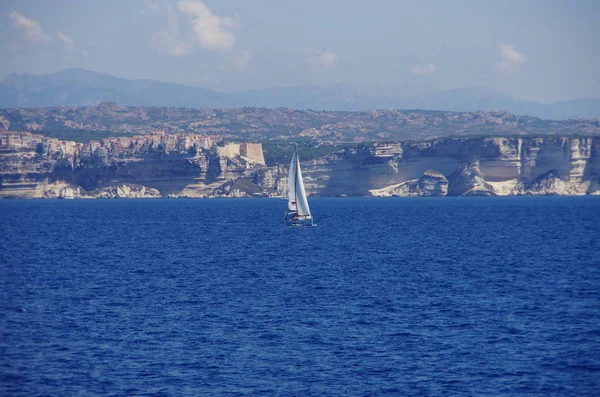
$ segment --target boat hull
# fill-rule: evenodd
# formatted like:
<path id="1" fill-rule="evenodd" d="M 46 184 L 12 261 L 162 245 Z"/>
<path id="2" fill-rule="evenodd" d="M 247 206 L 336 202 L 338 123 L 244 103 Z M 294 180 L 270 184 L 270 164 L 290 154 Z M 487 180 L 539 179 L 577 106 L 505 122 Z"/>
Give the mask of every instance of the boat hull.
<path id="1" fill-rule="evenodd" d="M 294 212 L 289 211 L 285 213 L 285 220 L 287 225 L 290 226 L 314 226 L 314 222 L 312 216 L 301 216 Z"/>

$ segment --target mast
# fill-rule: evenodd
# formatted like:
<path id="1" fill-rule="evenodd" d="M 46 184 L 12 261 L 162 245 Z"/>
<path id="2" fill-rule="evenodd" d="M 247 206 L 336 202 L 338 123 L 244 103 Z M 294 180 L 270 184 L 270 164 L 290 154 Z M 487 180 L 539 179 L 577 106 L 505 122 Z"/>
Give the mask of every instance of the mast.
<path id="1" fill-rule="evenodd" d="M 299 161 L 297 151 L 297 146 L 298 145 L 294 144 L 294 155 L 296 160 L 295 165 L 296 168 L 294 184 L 295 187 L 294 191 L 295 195 L 294 200 L 296 204 L 296 212 L 298 212 L 298 191 L 297 187 L 298 185 L 297 180 L 298 182 L 298 177 Z"/>
<path id="2" fill-rule="evenodd" d="M 288 205 L 288 211 L 297 211 L 297 195 L 296 190 L 297 184 L 296 169 L 297 165 L 296 158 L 297 155 L 296 150 L 294 150 L 292 156 L 289 167 L 288 176 L 288 191 L 287 195 Z"/>

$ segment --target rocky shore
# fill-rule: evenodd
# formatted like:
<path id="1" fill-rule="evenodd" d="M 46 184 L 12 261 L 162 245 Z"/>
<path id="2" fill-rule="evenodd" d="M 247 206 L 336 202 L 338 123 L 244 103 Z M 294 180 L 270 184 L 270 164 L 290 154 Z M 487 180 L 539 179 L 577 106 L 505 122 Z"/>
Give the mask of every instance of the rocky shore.
<path id="1" fill-rule="evenodd" d="M 281 197 L 285 192 L 287 181 L 287 164 L 266 166 L 261 143 L 220 143 L 217 136 L 207 140 L 201 136 L 161 134 L 130 139 L 122 142 L 115 138 L 84 144 L 59 140 L 28 133 L 0 132 L 0 198 L 65 198 L 252 197 Z M 422 141 L 347 144 L 323 156 L 302 163 L 307 193 L 313 196 L 447 196 L 562 195 L 600 195 L 600 137 L 553 136 L 549 137 L 510 137 L 446 138 Z"/>

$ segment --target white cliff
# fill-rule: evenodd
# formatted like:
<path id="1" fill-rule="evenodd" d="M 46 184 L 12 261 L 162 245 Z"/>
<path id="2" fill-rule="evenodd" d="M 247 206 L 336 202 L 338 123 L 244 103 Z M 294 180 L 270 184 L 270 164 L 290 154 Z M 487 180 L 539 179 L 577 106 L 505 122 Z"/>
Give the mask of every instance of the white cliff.
<path id="1" fill-rule="evenodd" d="M 420 175 L 425 169 L 434 169 L 448 178 L 448 195 L 575 195 L 600 194 L 598 189 L 600 174 L 600 139 L 595 137 L 550 137 L 520 138 L 494 137 L 478 139 L 447 139 L 416 143 L 404 143 L 399 155 L 394 156 L 391 160 L 386 157 L 381 159 L 388 163 L 387 172 L 378 172 L 379 178 L 369 178 L 382 185 L 370 190 L 372 195 L 426 195 L 413 188 Z M 369 161 L 377 164 L 376 160 Z"/>
<path id="2" fill-rule="evenodd" d="M 448 181 L 446 177 L 437 171 L 427 170 L 419 179 L 408 181 L 393 185 L 380 189 L 373 189 L 369 192 L 374 196 L 382 197 L 397 196 L 405 197 L 430 196 L 445 196 L 448 192 Z"/>
<path id="3" fill-rule="evenodd" d="M 250 197 L 261 196 L 280 197 L 286 192 L 287 164 L 266 167 L 261 144 L 230 143 L 217 147 L 218 138 L 195 135 L 179 136 L 159 133 L 145 137 L 113 138 L 84 144 L 57 140 L 32 133 L 0 133 L 0 197 L 51 198 L 80 198 L 95 197 L 118 198 L 143 197 Z M 512 195 L 600 195 L 600 137 L 547 136 L 535 137 L 446 138 L 433 140 L 343 145 L 326 155 L 301 163 L 308 195 L 333 196 L 420 196 L 475 195 L 499 196 Z"/>

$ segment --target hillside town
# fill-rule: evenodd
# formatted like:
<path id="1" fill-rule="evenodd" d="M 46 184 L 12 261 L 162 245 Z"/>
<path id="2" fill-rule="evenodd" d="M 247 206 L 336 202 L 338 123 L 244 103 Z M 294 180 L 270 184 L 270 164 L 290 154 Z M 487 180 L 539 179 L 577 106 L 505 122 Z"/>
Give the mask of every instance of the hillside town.
<path id="1" fill-rule="evenodd" d="M 130 137 L 112 137 L 99 140 L 94 140 L 84 143 L 58 139 L 28 132 L 6 131 L 0 131 L 0 149 L 13 150 L 21 150 L 27 148 L 34 148 L 40 154 L 63 156 L 67 157 L 76 155 L 84 157 L 89 157 L 93 155 L 110 154 L 115 157 L 123 156 L 129 156 L 154 150 L 160 150 L 166 153 L 184 153 L 194 149 L 210 149 L 216 146 L 222 139 L 219 135 L 206 136 L 197 134 L 187 134 L 183 135 L 167 134 L 162 131 L 156 131 L 148 135 L 137 135 Z"/>

